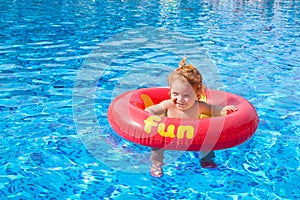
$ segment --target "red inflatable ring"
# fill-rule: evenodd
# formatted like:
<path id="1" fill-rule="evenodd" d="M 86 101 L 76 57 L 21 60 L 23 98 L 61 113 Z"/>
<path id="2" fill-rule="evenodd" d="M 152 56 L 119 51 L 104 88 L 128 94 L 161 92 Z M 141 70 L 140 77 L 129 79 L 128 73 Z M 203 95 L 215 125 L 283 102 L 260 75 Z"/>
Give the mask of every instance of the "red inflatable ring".
<path id="1" fill-rule="evenodd" d="M 122 94 L 112 101 L 108 110 L 108 120 L 112 127 L 119 135 L 128 140 L 138 144 L 155 148 L 162 148 L 170 150 L 205 151 L 224 149 L 236 146 L 248 140 L 253 135 L 257 128 L 259 120 L 255 108 L 245 99 L 236 95 L 227 92 L 208 89 L 206 93 L 207 103 L 221 105 L 234 105 L 239 109 L 235 112 L 224 116 L 196 119 L 178 119 L 155 115 L 151 115 L 144 110 L 147 106 L 161 102 L 163 100 L 170 98 L 168 88 L 145 88 L 127 92 Z"/>

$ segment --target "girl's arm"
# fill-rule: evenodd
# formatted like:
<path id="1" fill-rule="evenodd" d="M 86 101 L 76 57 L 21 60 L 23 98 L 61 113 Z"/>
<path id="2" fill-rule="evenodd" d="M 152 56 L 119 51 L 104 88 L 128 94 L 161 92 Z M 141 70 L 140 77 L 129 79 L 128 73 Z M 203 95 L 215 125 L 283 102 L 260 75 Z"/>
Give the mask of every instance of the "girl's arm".
<path id="1" fill-rule="evenodd" d="M 224 116 L 233 112 L 237 111 L 237 109 L 235 105 L 219 106 L 221 105 L 211 105 L 204 102 L 199 102 L 199 108 L 203 114 L 214 116 Z"/>
<path id="2" fill-rule="evenodd" d="M 233 112 L 237 111 L 238 110 L 236 106 L 234 105 L 228 105 L 226 106 L 225 106 L 221 109 L 220 114 L 220 115 L 224 116 Z"/>
<path id="3" fill-rule="evenodd" d="M 160 115 L 165 113 L 168 109 L 171 104 L 170 105 L 171 101 L 169 100 L 165 100 L 158 104 L 147 107 L 145 110 L 147 112 L 154 115 Z"/>

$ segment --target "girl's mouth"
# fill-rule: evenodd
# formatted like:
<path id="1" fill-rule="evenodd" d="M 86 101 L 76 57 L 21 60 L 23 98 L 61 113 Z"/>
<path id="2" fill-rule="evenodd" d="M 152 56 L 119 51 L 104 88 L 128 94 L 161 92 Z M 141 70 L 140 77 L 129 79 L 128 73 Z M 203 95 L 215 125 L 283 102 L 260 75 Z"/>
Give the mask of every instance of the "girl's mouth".
<path id="1" fill-rule="evenodd" d="M 173 104 L 176 105 L 177 103 L 177 99 L 173 99 Z"/>
<path id="2" fill-rule="evenodd" d="M 173 102 L 175 106 L 179 108 L 183 108 L 184 106 L 184 104 L 178 102 L 177 99 L 174 99 Z"/>

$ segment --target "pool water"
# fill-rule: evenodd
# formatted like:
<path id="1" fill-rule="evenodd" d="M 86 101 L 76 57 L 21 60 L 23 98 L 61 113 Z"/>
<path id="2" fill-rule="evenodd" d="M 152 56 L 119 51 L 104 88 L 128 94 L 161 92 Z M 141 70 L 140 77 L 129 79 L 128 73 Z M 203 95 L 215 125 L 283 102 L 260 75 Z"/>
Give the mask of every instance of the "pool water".
<path id="1" fill-rule="evenodd" d="M 300 69 L 300 0 L 229 0 L 177 1 L 173 0 L 149 1 L 116 1 L 92 0 L 54 1 L 32 0 L 8 1 L 0 0 L 0 138 L 0 199 L 296 199 L 300 198 Z M 224 150 L 216 151 L 217 169 L 204 169 L 199 166 L 198 152 L 167 152 L 163 178 L 154 178 L 149 175 L 149 148 L 130 143 L 119 137 L 111 128 L 108 122 L 106 112 L 111 101 L 120 94 L 128 90 L 146 87 L 165 86 L 168 73 L 176 68 L 183 55 L 202 72 L 206 86 L 210 88 L 225 90 L 239 95 L 250 101 L 257 110 L 260 120 L 259 126 L 254 136 L 242 145 Z"/>

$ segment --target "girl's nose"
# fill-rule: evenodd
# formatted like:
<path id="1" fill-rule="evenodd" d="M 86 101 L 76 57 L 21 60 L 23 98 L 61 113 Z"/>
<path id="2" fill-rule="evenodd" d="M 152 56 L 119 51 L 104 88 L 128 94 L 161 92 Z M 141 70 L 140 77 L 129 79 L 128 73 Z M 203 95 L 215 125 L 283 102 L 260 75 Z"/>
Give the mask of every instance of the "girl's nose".
<path id="1" fill-rule="evenodd" d="M 180 101 L 184 98 L 180 95 L 178 95 L 177 98 L 178 101 Z"/>

